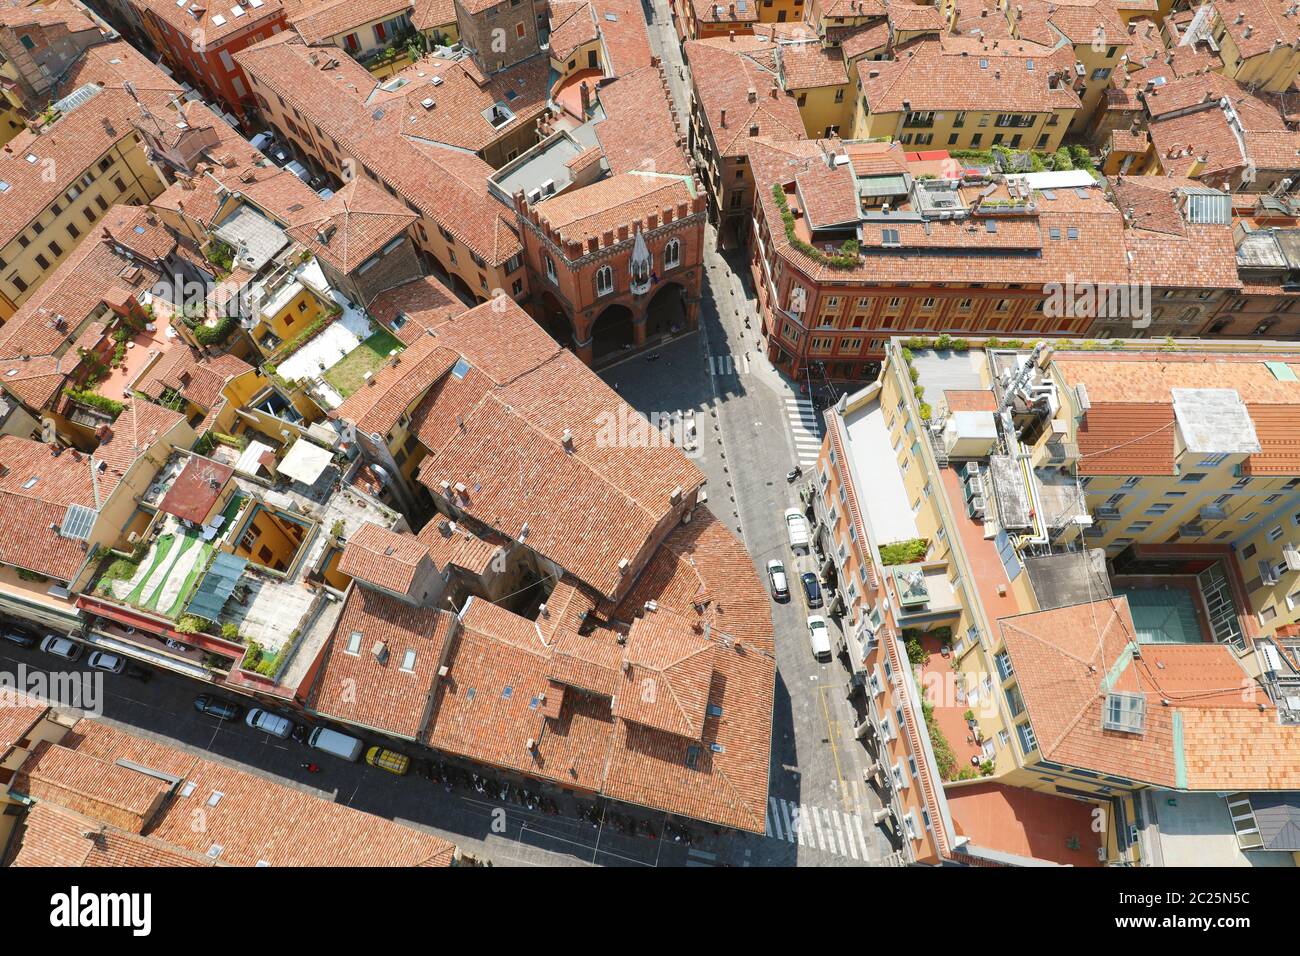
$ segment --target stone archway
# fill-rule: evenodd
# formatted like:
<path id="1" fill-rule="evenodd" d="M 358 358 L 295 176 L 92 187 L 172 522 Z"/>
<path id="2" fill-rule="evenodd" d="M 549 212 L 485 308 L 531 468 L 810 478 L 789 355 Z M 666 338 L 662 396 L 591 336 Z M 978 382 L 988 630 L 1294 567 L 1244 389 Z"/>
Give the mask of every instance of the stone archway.
<path id="1" fill-rule="evenodd" d="M 635 345 L 634 314 L 627 306 L 619 304 L 611 304 L 600 313 L 591 325 L 590 334 L 592 353 L 592 363 L 597 364 L 615 357 Z"/>
<path id="2" fill-rule="evenodd" d="M 473 290 L 465 280 L 455 273 L 451 273 L 449 277 L 449 284 L 454 294 L 464 302 L 468 306 L 472 307 L 478 303 L 479 297 Z"/>
<path id="3" fill-rule="evenodd" d="M 649 341 L 666 334 L 683 331 L 689 324 L 685 299 L 687 294 L 685 287 L 674 281 L 663 282 L 647 304 L 645 324 L 645 339 Z"/>
<path id="4" fill-rule="evenodd" d="M 567 347 L 573 344 L 574 332 L 566 310 L 557 297 L 548 290 L 542 292 L 538 304 L 537 322 L 548 334 L 560 344 Z"/>

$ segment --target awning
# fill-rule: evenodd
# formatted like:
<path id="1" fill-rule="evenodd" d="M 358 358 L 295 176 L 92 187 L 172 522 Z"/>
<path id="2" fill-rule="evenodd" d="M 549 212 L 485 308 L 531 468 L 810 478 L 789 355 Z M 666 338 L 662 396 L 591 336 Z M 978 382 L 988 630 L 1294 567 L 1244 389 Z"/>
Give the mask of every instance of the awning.
<path id="1" fill-rule="evenodd" d="M 263 454 L 272 451 L 272 446 L 253 439 L 240 455 L 235 466 L 236 472 L 249 476 L 257 476 L 259 470 L 262 466 L 260 460 Z"/>
<path id="2" fill-rule="evenodd" d="M 296 441 L 280 464 L 278 470 L 280 474 L 308 485 L 312 485 L 332 462 L 332 452 L 301 438 Z"/>
<path id="3" fill-rule="evenodd" d="M 244 558 L 225 552 L 219 552 L 199 585 L 193 598 L 187 608 L 187 613 L 198 616 L 210 621 L 217 621 L 224 605 L 233 592 L 235 584 L 241 575 L 248 562 Z"/>

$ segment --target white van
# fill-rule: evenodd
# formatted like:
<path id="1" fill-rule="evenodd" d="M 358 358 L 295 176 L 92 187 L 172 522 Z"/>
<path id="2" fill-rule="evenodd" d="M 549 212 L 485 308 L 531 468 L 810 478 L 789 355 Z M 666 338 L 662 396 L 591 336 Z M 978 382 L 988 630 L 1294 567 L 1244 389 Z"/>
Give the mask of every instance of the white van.
<path id="1" fill-rule="evenodd" d="M 326 728 L 316 728 L 307 739 L 310 745 L 325 752 L 349 761 L 356 761 L 360 755 L 364 745 L 361 740 Z"/>
<path id="2" fill-rule="evenodd" d="M 284 168 L 288 171 L 292 173 L 305 183 L 310 178 L 310 174 L 307 168 L 300 162 L 295 160 L 286 164 Z"/>
<path id="3" fill-rule="evenodd" d="M 289 737 L 293 730 L 293 723 L 286 718 L 258 708 L 251 708 L 245 719 L 247 725 L 251 728 L 261 730 L 278 738 L 283 739 Z"/>
<path id="4" fill-rule="evenodd" d="M 807 548 L 810 540 L 807 523 L 801 511 L 796 508 L 789 508 L 784 513 L 784 517 L 787 528 L 789 542 L 792 549 Z"/>

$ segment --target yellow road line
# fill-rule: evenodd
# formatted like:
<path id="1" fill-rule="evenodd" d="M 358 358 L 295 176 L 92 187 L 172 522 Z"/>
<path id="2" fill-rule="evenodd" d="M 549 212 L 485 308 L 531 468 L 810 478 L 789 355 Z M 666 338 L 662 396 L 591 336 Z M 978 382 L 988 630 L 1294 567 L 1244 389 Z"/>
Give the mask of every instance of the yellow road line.
<path id="1" fill-rule="evenodd" d="M 831 718 L 825 695 L 826 685 L 819 685 L 819 694 L 828 730 L 828 736 L 834 761 L 841 799 L 847 806 L 846 788 L 839 757 L 838 748 L 836 740 L 839 730 L 839 723 Z"/>

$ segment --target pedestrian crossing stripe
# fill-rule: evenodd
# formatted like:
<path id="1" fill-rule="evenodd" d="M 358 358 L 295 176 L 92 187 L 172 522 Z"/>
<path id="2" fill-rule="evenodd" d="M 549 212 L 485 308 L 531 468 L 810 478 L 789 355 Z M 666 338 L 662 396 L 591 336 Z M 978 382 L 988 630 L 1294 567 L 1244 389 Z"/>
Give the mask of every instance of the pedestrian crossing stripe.
<path id="1" fill-rule="evenodd" d="M 860 815 L 831 809 L 798 804 L 775 797 L 769 797 L 766 835 L 772 839 L 777 839 L 865 862 L 870 860 L 869 845 Z"/>
<path id="2" fill-rule="evenodd" d="M 710 356 L 710 370 L 712 375 L 716 377 L 721 376 L 738 374 L 735 362 L 731 354 L 725 354 L 724 355 Z"/>
<path id="3" fill-rule="evenodd" d="M 819 455 L 821 444 L 821 426 L 812 402 L 806 399 L 786 397 L 786 412 L 793 436 L 798 464 L 803 467 L 815 464 Z"/>

